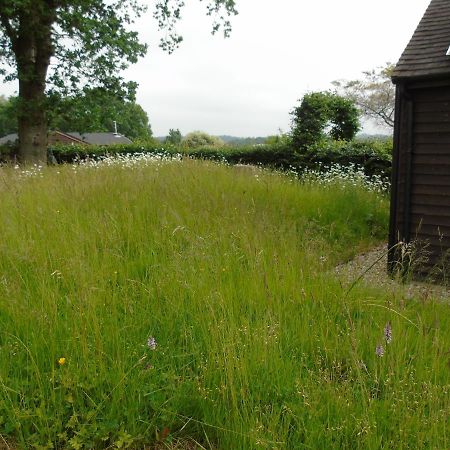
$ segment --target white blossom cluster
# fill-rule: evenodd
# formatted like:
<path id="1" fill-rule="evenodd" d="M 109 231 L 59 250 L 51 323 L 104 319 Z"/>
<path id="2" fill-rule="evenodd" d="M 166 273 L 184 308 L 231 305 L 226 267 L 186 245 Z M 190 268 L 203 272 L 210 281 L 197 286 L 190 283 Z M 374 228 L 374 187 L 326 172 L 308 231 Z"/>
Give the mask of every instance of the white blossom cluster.
<path id="1" fill-rule="evenodd" d="M 169 155 L 163 152 L 157 153 L 149 153 L 141 152 L 143 153 L 109 155 L 96 157 L 94 156 L 76 160 L 71 164 L 66 164 L 75 172 L 84 169 L 92 169 L 106 167 L 120 167 L 126 169 L 149 166 L 153 166 L 173 162 L 179 162 L 184 157 L 180 154 Z M 14 165 L 14 169 L 20 178 L 43 177 L 44 166 L 39 164 L 35 164 L 24 168 L 18 165 Z M 56 173 L 60 173 L 58 169 Z"/>
<path id="2" fill-rule="evenodd" d="M 41 165 L 35 164 L 33 165 L 28 167 L 24 169 L 23 169 L 18 165 L 14 165 L 14 170 L 19 173 L 18 174 L 19 178 L 39 177 L 43 177 L 43 166 Z"/>
<path id="3" fill-rule="evenodd" d="M 179 154 L 169 155 L 163 152 L 159 153 L 149 153 L 141 152 L 143 153 L 123 154 L 111 155 L 89 158 L 73 162 L 75 163 L 71 166 L 75 169 L 91 168 L 110 167 L 112 166 L 117 167 L 121 167 L 126 169 L 146 166 L 164 163 L 181 161 L 183 155 Z"/>
<path id="4" fill-rule="evenodd" d="M 300 179 L 305 182 L 310 182 L 321 185 L 339 185 L 343 187 L 350 186 L 361 186 L 370 191 L 382 193 L 388 192 L 390 188 L 390 182 L 378 175 L 374 175 L 370 176 L 365 174 L 363 168 L 353 164 L 345 166 L 335 164 L 325 169 L 307 170 L 303 171 L 299 176 Z M 292 168 L 290 173 L 293 173 Z"/>
<path id="5" fill-rule="evenodd" d="M 301 171 L 292 166 L 286 173 L 304 183 L 308 183 L 325 186 L 339 186 L 344 188 L 350 186 L 360 186 L 370 191 L 382 193 L 388 192 L 390 188 L 390 182 L 378 175 L 369 176 L 365 174 L 363 168 L 353 164 L 346 166 L 335 164 L 329 167 L 325 167 L 314 170 L 308 169 Z M 119 167 L 125 169 L 129 169 L 148 166 L 152 166 L 182 161 L 186 157 L 181 154 L 170 155 L 162 151 L 158 153 L 148 153 L 120 154 L 95 157 L 94 156 L 80 159 L 69 165 L 74 172 L 85 169 L 97 169 L 107 167 Z M 19 166 L 14 167 L 19 173 L 19 177 L 42 177 L 44 167 L 40 165 L 36 165 L 23 169 Z M 264 168 L 256 166 L 246 166 L 237 164 L 236 168 L 251 168 L 254 173 L 255 178 L 259 179 L 258 171 L 264 171 Z"/>

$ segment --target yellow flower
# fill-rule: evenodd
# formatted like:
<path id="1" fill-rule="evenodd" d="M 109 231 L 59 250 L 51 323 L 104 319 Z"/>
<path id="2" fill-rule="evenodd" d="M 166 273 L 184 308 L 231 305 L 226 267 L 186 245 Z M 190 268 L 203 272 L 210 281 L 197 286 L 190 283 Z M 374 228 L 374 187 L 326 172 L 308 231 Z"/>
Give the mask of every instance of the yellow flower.
<path id="1" fill-rule="evenodd" d="M 62 366 L 63 365 L 65 364 L 66 360 L 66 358 L 62 357 L 58 359 L 58 364 Z"/>

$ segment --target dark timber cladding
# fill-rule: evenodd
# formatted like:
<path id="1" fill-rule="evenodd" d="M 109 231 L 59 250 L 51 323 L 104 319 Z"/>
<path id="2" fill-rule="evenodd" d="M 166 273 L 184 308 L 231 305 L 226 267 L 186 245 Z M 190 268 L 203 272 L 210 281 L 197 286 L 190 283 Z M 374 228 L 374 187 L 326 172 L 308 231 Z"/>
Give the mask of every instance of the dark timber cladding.
<path id="1" fill-rule="evenodd" d="M 428 275 L 432 271 L 443 271 L 450 268 L 446 259 L 450 251 L 450 56 L 446 56 L 450 46 L 450 0 L 432 0 L 407 47 L 394 70 L 392 78 L 396 86 L 396 101 L 390 231 L 390 249 L 399 242 L 416 242 L 421 261 L 415 272 L 421 275 Z M 395 264 L 400 258 L 401 252 L 397 249 L 390 251 L 389 264 L 391 269 L 395 269 Z"/>

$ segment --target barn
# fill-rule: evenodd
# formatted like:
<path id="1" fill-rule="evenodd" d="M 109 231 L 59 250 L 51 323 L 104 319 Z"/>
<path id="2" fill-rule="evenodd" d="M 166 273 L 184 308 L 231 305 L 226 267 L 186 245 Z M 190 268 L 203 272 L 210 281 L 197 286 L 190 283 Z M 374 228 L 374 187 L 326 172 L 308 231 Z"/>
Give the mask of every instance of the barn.
<path id="1" fill-rule="evenodd" d="M 412 253 L 413 271 L 417 276 L 449 276 L 450 228 L 450 0 L 432 0 L 393 72 L 392 79 L 396 86 L 396 99 L 390 229 L 389 244 L 389 270 L 394 271 L 400 261 Z"/>

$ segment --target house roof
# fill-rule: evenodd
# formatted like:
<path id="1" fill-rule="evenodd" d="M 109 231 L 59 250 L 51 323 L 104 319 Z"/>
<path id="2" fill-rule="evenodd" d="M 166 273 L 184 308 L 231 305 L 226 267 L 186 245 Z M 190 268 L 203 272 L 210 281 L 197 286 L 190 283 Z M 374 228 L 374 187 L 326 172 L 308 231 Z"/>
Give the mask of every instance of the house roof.
<path id="1" fill-rule="evenodd" d="M 0 137 L 0 145 L 10 144 L 14 144 L 18 139 L 18 135 L 16 133 L 12 133 L 2 137 Z"/>
<path id="2" fill-rule="evenodd" d="M 70 132 L 65 134 L 67 134 L 81 140 L 86 143 L 94 145 L 102 145 L 125 144 L 130 144 L 133 142 L 126 137 L 119 134 L 112 133 L 108 132 L 88 133 L 81 134 L 77 132 Z"/>
<path id="3" fill-rule="evenodd" d="M 450 0 L 431 0 L 431 1 L 423 17 L 413 35 L 409 43 L 401 56 L 393 72 L 392 77 L 394 81 L 401 78 L 415 78 L 436 77 L 442 75 L 450 75 L 450 56 L 446 55 L 450 45 Z"/>
<path id="4" fill-rule="evenodd" d="M 64 133 L 57 131 L 55 133 L 65 136 L 74 141 L 78 143 L 84 143 L 94 145 L 102 145 L 125 144 L 130 144 L 133 142 L 128 138 L 118 134 L 106 132 L 91 133 L 87 133 L 81 134 L 77 132 L 72 132 Z M 17 133 L 14 133 L 0 138 L 0 145 L 11 143 L 15 143 L 18 139 Z"/>
<path id="5" fill-rule="evenodd" d="M 52 136 L 56 138 L 59 136 L 65 138 L 70 141 L 74 141 L 71 143 L 80 144 L 84 144 L 84 142 L 80 139 L 70 134 L 58 131 L 52 131 L 54 132 L 50 132 L 50 136 L 48 137 Z"/>

